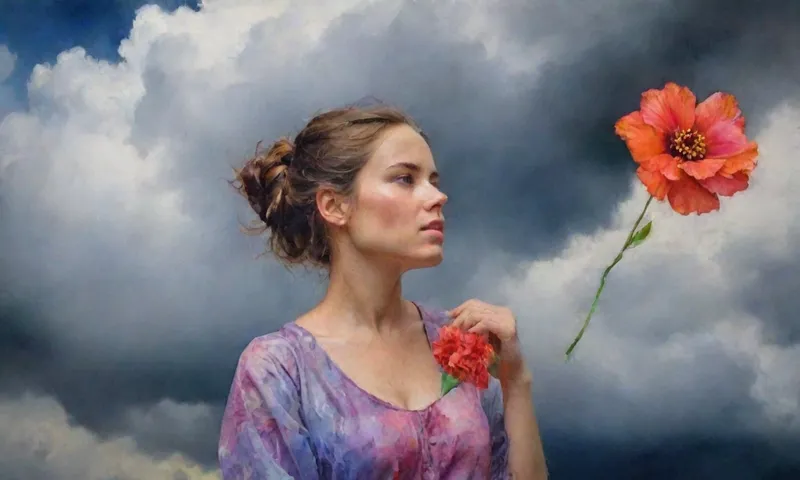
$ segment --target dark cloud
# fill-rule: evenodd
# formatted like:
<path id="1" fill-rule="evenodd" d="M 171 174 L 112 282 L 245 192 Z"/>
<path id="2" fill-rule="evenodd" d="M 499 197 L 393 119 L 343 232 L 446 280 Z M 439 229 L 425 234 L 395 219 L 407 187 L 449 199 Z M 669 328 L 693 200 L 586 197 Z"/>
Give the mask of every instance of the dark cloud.
<path id="1" fill-rule="evenodd" d="M 529 138 L 522 151 L 507 150 L 503 141 L 492 143 L 493 150 L 484 153 L 494 161 L 483 182 L 474 184 L 482 208 L 469 210 L 467 204 L 455 204 L 453 210 L 474 213 L 482 228 L 500 232 L 495 240 L 506 250 L 529 252 L 536 239 L 550 246 L 558 246 L 567 234 L 591 229 L 609 220 L 610 206 L 628 194 L 628 175 L 633 168 L 625 147 L 613 134 L 613 124 L 619 117 L 638 107 L 639 93 L 672 80 L 689 86 L 702 98 L 721 87 L 737 95 L 748 116 L 751 134 L 757 133 L 763 116 L 779 103 L 798 97 L 800 86 L 796 81 L 800 52 L 788 45 L 797 45 L 800 14 L 797 2 L 790 1 L 752 2 L 690 1 L 661 2 L 651 8 L 630 9 L 625 1 L 610 9 L 592 6 L 606 11 L 599 16 L 581 15 L 558 8 L 557 22 L 539 9 L 538 1 L 527 8 L 509 9 L 511 31 L 537 37 L 537 27 L 547 25 L 543 31 L 567 30 L 554 61 L 541 67 L 540 78 L 530 96 L 517 99 L 517 108 L 498 110 L 514 114 L 515 124 L 521 126 L 520 138 Z M 466 140 L 481 141 L 488 137 L 465 135 Z M 544 2 L 555 10 L 556 2 Z M 515 236 L 502 233 L 514 230 Z"/>
<path id="2" fill-rule="evenodd" d="M 796 318 L 799 305 L 797 296 L 800 291 L 800 278 L 797 274 L 800 263 L 800 257 L 796 256 L 788 259 L 784 257 L 772 259 L 763 259 L 759 262 L 745 262 L 742 268 L 735 273 L 736 291 L 739 304 L 746 311 L 760 318 L 763 322 L 765 339 L 770 343 L 783 347 L 788 347 L 800 343 L 800 323 L 790 320 Z M 791 250 L 795 252 L 800 251 L 800 244 L 793 242 Z"/>
<path id="3" fill-rule="evenodd" d="M 183 452 L 190 457 L 206 465 L 214 465 L 217 460 L 216 442 L 209 442 L 208 438 L 217 438 L 219 433 L 219 425 L 222 412 L 222 405 L 218 403 L 216 407 L 209 407 L 205 404 L 189 405 L 163 401 L 149 408 L 130 411 L 124 416 L 125 421 L 116 426 L 118 431 L 124 431 L 136 439 L 140 450 L 157 459 L 163 459 L 176 451 Z"/>
<path id="4" fill-rule="evenodd" d="M 37 389 L 58 399 L 74 421 L 109 439 L 124 432 L 135 437 L 143 451 L 157 455 L 180 450 L 209 465 L 214 464 L 215 431 L 237 356 L 249 339 L 292 319 L 318 297 L 324 284 L 310 274 L 287 275 L 281 267 L 255 259 L 260 242 L 239 235 L 237 221 L 252 218 L 225 180 L 258 142 L 296 131 L 311 113 L 370 95 L 407 108 L 429 132 L 450 200 L 447 213 L 454 239 L 442 268 L 411 274 L 406 286 L 410 297 L 446 306 L 484 292 L 520 262 L 562 250 L 570 236 L 608 226 L 616 203 L 628 196 L 633 164 L 612 128 L 616 118 L 636 108 L 640 92 L 671 79 L 692 86 L 701 98 L 720 87 L 738 95 L 755 134 L 765 125 L 765 116 L 779 103 L 797 100 L 799 14 L 797 2 L 660 1 L 640 8 L 609 0 L 566 11 L 558 1 L 511 2 L 486 14 L 504 49 L 493 57 L 481 43 L 454 33 L 465 25 L 464 12 L 481 4 L 407 1 L 394 15 L 381 16 L 382 3 L 337 19 L 316 49 L 287 51 L 286 45 L 303 45 L 305 33 L 288 19 L 266 21 L 248 34 L 246 45 L 231 66 L 241 80 L 223 85 L 212 70 L 200 76 L 194 66 L 207 55 L 189 36 L 160 39 L 141 58 L 144 96 L 120 116 L 133 121 L 132 130 L 109 156 L 122 163 L 163 158 L 162 171 L 140 190 L 105 192 L 77 173 L 81 150 L 31 152 L 4 175 L 0 222 L 0 281 L 9 294 L 0 299 L 0 382 Z M 628 391 L 622 381 L 590 379 L 577 365 L 545 368 L 546 391 L 540 392 L 548 453 L 554 461 L 554 478 L 584 478 L 589 472 L 614 471 L 613 478 L 701 478 L 732 478 L 753 471 L 780 478 L 778 464 L 789 457 L 750 440 L 696 439 L 702 431 L 727 432 L 725 425 L 758 415 L 758 407 L 748 394 L 756 373 L 715 349 L 699 360 L 664 369 L 664 383 L 646 382 L 647 394 Z M 118 40 L 128 32 L 120 23 L 138 3 L 122 2 L 81 36 L 52 28 L 49 34 L 69 41 L 40 50 L 38 36 L 21 49 L 22 27 L 0 24 L 10 46 L 24 58 L 18 68 L 28 72 L 32 60 L 80 42 L 101 56 L 114 57 Z M 670 298 L 650 298 L 653 321 L 636 324 L 626 315 L 607 322 L 613 329 L 651 345 L 704 327 L 699 320 L 724 298 L 714 297 L 669 308 Z M 763 281 L 765 291 L 751 291 L 744 306 L 783 329 L 795 308 L 788 278 L 780 284 Z M 48 198 L 36 189 L 49 179 L 43 172 L 64 174 L 54 194 L 80 212 L 67 220 L 42 207 Z M 581 444 L 574 435 L 655 438 L 645 447 Z M 691 268 L 677 261 L 663 279 L 690 297 Z M 152 223 L 145 214 L 167 208 L 158 195 L 173 190 L 182 194 L 176 215 Z M 634 274 L 607 292 L 631 303 L 642 297 Z M 46 115 L 46 105 L 36 105 L 48 126 L 85 110 Z M 27 140 L 13 133 L 10 122 L 5 133 L 0 128 L 0 148 Z M 210 410 L 192 415 L 194 407 L 158 409 L 164 399 Z M 778 264 L 762 268 L 764 279 L 793 271 Z M 45 2 L 16 16 L 20 25 L 39 8 L 57 8 Z M 66 78 L 82 65 L 76 55 L 60 74 Z M 727 460 L 717 473 L 699 477 L 713 461 Z M 538 44 L 549 53 L 543 63 L 529 57 Z M 752 446 L 758 458 L 748 465 L 742 449 Z M 536 66 L 512 71 L 511 60 Z M 718 386 L 712 381 L 721 375 L 729 381 Z M 47 91 L 34 99 L 53 101 Z M 587 452 L 586 463 L 571 461 Z"/>
<path id="5" fill-rule="evenodd" d="M 800 457 L 796 453 L 800 445 L 797 439 L 780 439 L 702 436 L 681 436 L 655 442 L 635 443 L 584 442 L 555 433 L 550 436 L 553 445 L 549 450 L 549 462 L 551 478 L 613 480 L 672 480 L 676 479 L 775 480 L 794 480 L 800 476 Z"/>
<path id="6" fill-rule="evenodd" d="M 12 74 L 16 67 L 16 55 L 5 45 L 0 42 L 0 121 L 9 112 L 19 107 L 19 103 L 16 99 L 12 88 L 7 80 Z"/>

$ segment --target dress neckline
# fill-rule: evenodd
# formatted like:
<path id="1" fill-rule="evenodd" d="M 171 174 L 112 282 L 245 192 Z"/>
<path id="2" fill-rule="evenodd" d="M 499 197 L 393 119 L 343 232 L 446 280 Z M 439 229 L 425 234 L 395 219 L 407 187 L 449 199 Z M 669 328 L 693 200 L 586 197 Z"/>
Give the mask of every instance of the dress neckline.
<path id="1" fill-rule="evenodd" d="M 315 336 L 308 330 L 294 322 L 287 323 L 283 328 L 291 328 L 310 343 L 312 351 L 322 359 L 330 370 L 334 372 L 346 383 L 350 385 L 374 402 L 392 410 L 411 413 L 424 413 L 434 408 L 445 398 L 456 391 L 458 387 L 454 388 L 444 396 L 440 395 L 428 405 L 417 409 L 410 409 L 399 406 L 383 399 L 368 391 L 356 383 L 350 376 L 346 374 L 328 354 L 317 341 Z M 431 319 L 430 314 L 416 303 L 412 301 L 419 314 L 430 347 L 438 336 L 438 328 Z M 441 366 L 437 366 L 438 372 L 442 372 Z M 433 355 L 432 348 L 431 349 L 431 355 Z"/>

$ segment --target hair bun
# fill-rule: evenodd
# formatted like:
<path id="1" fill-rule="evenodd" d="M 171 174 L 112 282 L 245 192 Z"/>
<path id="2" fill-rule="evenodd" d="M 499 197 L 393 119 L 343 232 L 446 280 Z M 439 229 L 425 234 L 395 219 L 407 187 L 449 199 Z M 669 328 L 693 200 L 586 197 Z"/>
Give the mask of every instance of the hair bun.
<path id="1" fill-rule="evenodd" d="M 276 222 L 274 217 L 276 213 L 280 215 L 283 210 L 282 204 L 285 200 L 285 195 L 287 171 L 294 153 L 294 145 L 288 138 L 282 138 L 277 141 L 265 152 L 259 150 L 260 142 L 256 148 L 256 154 L 240 169 L 235 171 L 236 179 L 234 186 L 242 195 L 246 197 L 251 207 L 267 227 L 274 228 Z"/>

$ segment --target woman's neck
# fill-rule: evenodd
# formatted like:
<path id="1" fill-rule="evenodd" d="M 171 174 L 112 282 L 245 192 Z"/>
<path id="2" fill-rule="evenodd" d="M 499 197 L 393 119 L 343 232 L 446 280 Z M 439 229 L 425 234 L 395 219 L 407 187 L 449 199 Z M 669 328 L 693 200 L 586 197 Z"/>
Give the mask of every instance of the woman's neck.
<path id="1" fill-rule="evenodd" d="M 331 267 L 329 285 L 325 296 L 318 308 L 330 319 L 335 319 L 337 326 L 359 330 L 367 329 L 377 333 L 389 332 L 404 327 L 403 323 L 408 321 L 408 306 L 402 297 L 401 270 L 359 256 L 353 255 L 345 261 L 334 263 Z"/>

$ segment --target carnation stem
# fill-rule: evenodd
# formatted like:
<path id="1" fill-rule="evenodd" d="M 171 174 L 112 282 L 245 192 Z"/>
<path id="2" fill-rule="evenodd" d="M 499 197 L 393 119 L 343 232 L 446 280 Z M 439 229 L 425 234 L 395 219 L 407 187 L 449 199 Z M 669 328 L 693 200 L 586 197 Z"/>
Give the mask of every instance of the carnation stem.
<path id="1" fill-rule="evenodd" d="M 633 226 L 622 248 L 614 260 L 604 271 L 601 277 L 600 284 L 590 309 L 581 329 L 572 343 L 566 351 L 567 361 L 573 351 L 582 337 L 587 328 L 598 303 L 601 294 L 604 288 L 607 276 L 616 264 L 620 262 L 623 256 L 624 251 L 630 247 L 639 226 L 653 198 L 652 194 L 646 202 L 639 216 Z"/>

